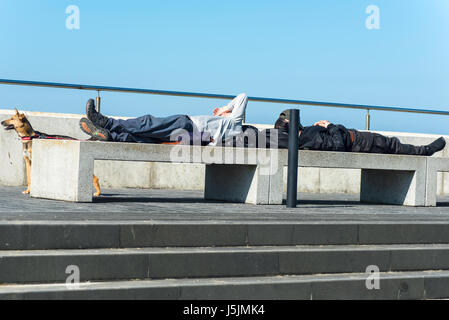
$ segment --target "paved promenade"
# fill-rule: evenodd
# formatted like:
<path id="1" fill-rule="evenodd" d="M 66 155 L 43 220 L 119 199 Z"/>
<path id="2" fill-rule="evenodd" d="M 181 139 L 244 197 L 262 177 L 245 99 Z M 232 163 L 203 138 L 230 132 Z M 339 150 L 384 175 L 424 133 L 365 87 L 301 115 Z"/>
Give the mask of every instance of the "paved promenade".
<path id="1" fill-rule="evenodd" d="M 359 203 L 359 195 L 345 194 L 300 194 L 297 209 L 288 209 L 282 205 L 260 206 L 203 200 L 203 193 L 198 191 L 152 190 L 144 189 L 105 189 L 103 195 L 92 203 L 74 203 L 33 198 L 22 194 L 24 187 L 0 187 L 0 221 L 78 221 L 82 220 L 117 221 L 145 221 L 149 220 L 168 221 L 276 221 L 284 222 L 292 221 L 414 221 L 419 222 L 434 221 L 449 222 L 449 197 L 439 197 L 437 207 L 408 207 Z"/>

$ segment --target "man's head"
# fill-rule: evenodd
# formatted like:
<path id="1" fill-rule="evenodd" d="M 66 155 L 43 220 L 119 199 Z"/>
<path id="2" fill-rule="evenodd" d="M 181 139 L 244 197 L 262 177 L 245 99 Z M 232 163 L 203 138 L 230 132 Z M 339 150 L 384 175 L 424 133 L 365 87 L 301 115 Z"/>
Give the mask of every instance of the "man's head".
<path id="1" fill-rule="evenodd" d="M 290 114 L 290 110 L 288 109 L 281 112 L 278 119 L 276 120 L 275 124 L 275 128 L 287 131 L 289 130 L 289 124 Z M 301 124 L 299 118 L 298 121 L 298 127 L 300 131 L 304 129 L 304 128 Z"/>

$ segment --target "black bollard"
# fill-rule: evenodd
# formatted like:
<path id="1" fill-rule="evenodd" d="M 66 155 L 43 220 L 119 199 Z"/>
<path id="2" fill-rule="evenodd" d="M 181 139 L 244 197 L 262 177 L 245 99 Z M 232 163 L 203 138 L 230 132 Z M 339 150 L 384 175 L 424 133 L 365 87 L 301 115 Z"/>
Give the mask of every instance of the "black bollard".
<path id="1" fill-rule="evenodd" d="M 297 202 L 297 185 L 298 163 L 299 137 L 299 109 L 290 109 L 289 128 L 288 151 L 288 170 L 287 193 L 287 199 L 286 203 L 288 208 L 296 208 Z"/>

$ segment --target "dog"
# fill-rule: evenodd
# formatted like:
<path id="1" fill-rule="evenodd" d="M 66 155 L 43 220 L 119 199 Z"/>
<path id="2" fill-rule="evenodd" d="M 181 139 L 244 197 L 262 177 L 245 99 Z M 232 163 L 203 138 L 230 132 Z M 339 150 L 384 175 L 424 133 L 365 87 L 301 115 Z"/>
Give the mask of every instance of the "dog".
<path id="1" fill-rule="evenodd" d="M 33 139 L 47 139 L 70 140 L 78 140 L 69 136 L 50 135 L 33 130 L 32 126 L 26 117 L 25 114 L 21 113 L 15 108 L 15 113 L 10 119 L 0 122 L 5 128 L 5 130 L 15 130 L 21 140 L 22 140 L 23 154 L 26 166 L 27 188 L 22 194 L 30 194 L 31 174 L 32 148 L 32 143 Z M 101 191 L 99 183 L 99 179 L 93 174 L 93 184 L 96 190 L 94 194 L 95 198 L 101 195 Z"/>

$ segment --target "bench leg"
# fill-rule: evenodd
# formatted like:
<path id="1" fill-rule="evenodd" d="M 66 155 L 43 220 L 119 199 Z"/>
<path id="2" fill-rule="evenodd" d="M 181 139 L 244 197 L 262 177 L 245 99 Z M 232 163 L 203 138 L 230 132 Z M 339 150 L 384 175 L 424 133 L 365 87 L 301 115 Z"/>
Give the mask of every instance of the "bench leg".
<path id="1" fill-rule="evenodd" d="M 361 188 L 360 201 L 365 202 L 414 206 L 425 206 L 425 187 L 426 179 L 424 170 L 422 171 L 375 170 L 370 169 L 362 169 L 361 176 Z"/>
<path id="2" fill-rule="evenodd" d="M 204 198 L 210 200 L 220 200 L 234 202 L 240 202 L 254 204 L 269 204 L 269 175 L 260 174 L 260 168 L 255 165 L 232 165 L 213 164 L 206 165 Z"/>
<path id="3" fill-rule="evenodd" d="M 428 159 L 427 164 L 427 168 L 426 195 L 426 206 L 436 206 L 437 200 L 437 190 L 438 172 L 434 162 L 432 160 L 434 159 Z"/>
<path id="4" fill-rule="evenodd" d="M 270 167 L 270 179 L 269 200 L 269 204 L 274 205 L 283 205 L 283 198 L 284 176 L 284 166 L 279 159 L 278 150 L 271 150 L 272 153 Z"/>
<path id="5" fill-rule="evenodd" d="M 80 144 L 75 141 L 60 141 L 57 143 L 37 140 L 33 142 L 33 152 L 31 182 L 31 197 L 78 202 L 92 202 L 92 194 L 93 190 L 92 183 L 92 178 L 94 167 L 94 160 L 80 156 Z"/>

